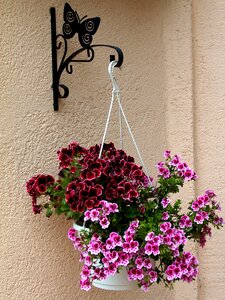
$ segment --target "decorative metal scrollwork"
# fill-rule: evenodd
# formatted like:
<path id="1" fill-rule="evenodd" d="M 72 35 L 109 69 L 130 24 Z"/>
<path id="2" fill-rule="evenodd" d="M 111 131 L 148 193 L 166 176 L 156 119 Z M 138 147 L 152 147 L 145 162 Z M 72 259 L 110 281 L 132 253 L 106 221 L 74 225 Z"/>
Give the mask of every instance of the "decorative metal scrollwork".
<path id="1" fill-rule="evenodd" d="M 57 111 L 59 107 L 58 100 L 60 98 L 67 98 L 69 94 L 69 90 L 67 86 L 60 83 L 60 78 L 64 70 L 69 74 L 73 74 L 73 63 L 78 62 L 90 62 L 94 59 L 95 51 L 94 53 L 95 48 L 100 47 L 105 47 L 114 49 L 117 53 L 117 58 L 116 60 L 115 55 L 110 55 L 110 61 L 117 60 L 117 63 L 116 67 L 120 67 L 123 62 L 123 53 L 121 49 L 115 46 L 102 44 L 92 45 L 93 35 L 96 33 L 100 23 L 100 17 L 88 18 L 86 16 L 80 19 L 78 13 L 72 9 L 70 5 L 67 2 L 64 7 L 64 13 L 63 15 L 64 23 L 62 27 L 62 34 L 56 34 L 56 15 L 55 8 L 50 8 L 51 22 L 52 53 L 52 64 L 53 82 L 52 86 L 53 92 L 53 102 L 54 110 Z M 77 33 L 78 39 L 81 46 L 82 47 L 69 54 L 68 53 L 68 40 L 76 36 Z M 59 49 L 64 50 L 60 61 L 58 66 L 57 56 L 57 52 Z M 77 59 L 77 56 L 83 52 L 87 52 L 87 59 Z"/>

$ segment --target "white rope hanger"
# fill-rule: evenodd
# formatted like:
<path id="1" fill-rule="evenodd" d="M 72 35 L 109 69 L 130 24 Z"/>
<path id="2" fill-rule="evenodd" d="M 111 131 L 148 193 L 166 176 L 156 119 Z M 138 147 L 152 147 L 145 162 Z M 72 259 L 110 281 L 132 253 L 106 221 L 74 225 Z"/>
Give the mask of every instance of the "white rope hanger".
<path id="1" fill-rule="evenodd" d="M 114 73 L 114 67 L 115 67 L 117 63 L 116 61 L 113 61 L 109 63 L 108 70 L 109 75 L 112 82 L 113 89 L 112 90 L 112 94 L 110 106 L 107 118 L 104 132 L 103 136 L 100 150 L 99 154 L 99 158 L 101 157 L 105 140 L 107 132 L 111 114 L 113 105 L 114 104 L 115 96 L 116 96 L 119 107 L 119 114 L 120 134 L 120 138 L 121 148 L 123 148 L 123 144 L 122 125 L 122 115 L 123 117 L 125 122 L 132 140 L 137 152 L 142 165 L 148 178 L 149 185 L 153 185 L 152 184 L 149 177 L 148 172 L 143 160 L 139 149 L 132 132 L 125 114 L 122 106 L 121 101 L 120 90 L 116 79 Z"/>

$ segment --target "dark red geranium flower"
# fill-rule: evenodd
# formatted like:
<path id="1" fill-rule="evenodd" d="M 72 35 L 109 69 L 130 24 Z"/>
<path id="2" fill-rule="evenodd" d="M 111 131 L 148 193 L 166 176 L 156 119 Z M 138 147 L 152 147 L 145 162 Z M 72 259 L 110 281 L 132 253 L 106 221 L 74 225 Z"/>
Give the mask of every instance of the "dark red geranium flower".
<path id="1" fill-rule="evenodd" d="M 60 160 L 60 167 L 63 168 L 67 168 L 70 164 L 72 161 L 72 157 L 64 153 L 60 152 L 58 155 L 58 159 Z"/>
<path id="2" fill-rule="evenodd" d="M 41 184 L 37 186 L 37 190 L 41 195 L 41 193 L 45 193 L 47 189 L 46 185 L 45 184 Z"/>
<path id="3" fill-rule="evenodd" d="M 42 210 L 41 206 L 39 205 L 33 205 L 32 207 L 34 214 L 39 214 Z"/>
<path id="4" fill-rule="evenodd" d="M 131 174 L 135 177 L 139 177 L 143 175 L 143 173 L 140 169 L 138 169 L 136 170 Z"/>
<path id="5" fill-rule="evenodd" d="M 27 191 L 30 196 L 35 196 L 37 194 L 36 187 L 36 180 L 37 176 L 33 177 L 29 180 L 27 181 L 26 186 Z"/>
<path id="6" fill-rule="evenodd" d="M 72 173 L 75 173 L 77 169 L 75 168 L 77 167 L 72 166 L 70 169 L 71 174 Z"/>
<path id="7" fill-rule="evenodd" d="M 43 185 L 41 184 L 46 185 L 47 183 L 47 176 L 43 175 L 39 175 L 36 180 L 37 185 Z"/>
<path id="8" fill-rule="evenodd" d="M 47 183 L 48 185 L 53 184 L 54 184 L 55 180 L 53 176 L 49 175 L 46 176 Z"/>
<path id="9" fill-rule="evenodd" d="M 93 209 L 94 205 L 94 201 L 90 199 L 85 201 L 85 206 L 88 207 L 86 208 L 90 210 Z"/>
<path id="10" fill-rule="evenodd" d="M 82 204 L 80 202 L 77 206 L 77 211 L 81 213 L 84 212 L 85 208 L 86 207 Z"/>
<path id="11" fill-rule="evenodd" d="M 87 170 L 86 177 L 88 180 L 92 180 L 96 178 L 96 176 L 94 172 L 88 171 Z"/>
<path id="12" fill-rule="evenodd" d="M 85 153 L 86 152 L 86 148 L 81 147 L 77 142 L 73 141 L 68 145 L 68 149 L 71 150 L 72 150 L 72 155 L 74 156 L 80 154 L 80 155 Z"/>
<path id="13" fill-rule="evenodd" d="M 131 190 L 128 192 L 129 198 L 137 198 L 139 195 L 139 193 L 135 190 Z"/>

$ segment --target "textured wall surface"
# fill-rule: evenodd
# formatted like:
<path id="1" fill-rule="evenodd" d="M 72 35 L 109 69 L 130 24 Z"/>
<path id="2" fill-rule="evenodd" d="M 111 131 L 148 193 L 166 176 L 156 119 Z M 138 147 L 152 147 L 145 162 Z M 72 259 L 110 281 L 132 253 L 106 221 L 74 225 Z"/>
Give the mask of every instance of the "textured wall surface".
<path id="1" fill-rule="evenodd" d="M 194 1 L 193 10 L 193 33 L 194 37 L 193 41 L 194 65 L 194 96 L 195 102 L 194 106 L 195 138 L 195 157 L 199 178 L 197 185 L 197 192 L 199 193 L 208 186 L 213 186 L 217 192 L 218 197 L 221 199 L 222 208 L 225 209 L 225 179 L 224 175 L 225 167 L 225 157 L 224 153 L 225 145 L 225 136 L 224 132 L 225 120 L 225 40 L 225 3 L 223 0 L 217 1 L 205 1 Z M 225 254 L 224 250 L 225 240 L 224 229 L 214 235 L 205 249 L 199 249 L 198 254 L 201 266 L 200 270 L 199 285 L 199 300 L 225 299 Z"/>
<path id="2" fill-rule="evenodd" d="M 58 10 L 57 18 L 60 31 L 64 1 L 0 0 L 1 17 L 0 22 L 0 75 L 1 88 L 0 133 L 0 165 L 2 172 L 0 179 L 1 214 L 0 219 L 1 236 L 0 251 L 1 262 L 0 275 L 0 300 L 77 300 L 87 299 L 108 300 L 112 299 L 199 300 L 210 300 L 225 299 L 225 277 L 224 230 L 215 233 L 205 249 L 194 249 L 193 245 L 188 246 L 197 253 L 201 264 L 199 280 L 192 284 L 176 284 L 174 291 L 167 290 L 162 286 L 156 286 L 147 294 L 140 291 L 132 292 L 110 292 L 93 288 L 88 294 L 79 290 L 79 277 L 80 267 L 78 257 L 67 237 L 67 230 L 71 224 L 62 217 L 47 219 L 43 216 L 34 216 L 31 211 L 30 198 L 26 195 L 25 186 L 26 180 L 35 174 L 42 172 L 57 173 L 56 150 L 74 140 L 85 146 L 100 142 L 111 95 L 111 85 L 107 72 L 110 50 L 106 49 L 97 49 L 94 62 L 86 64 L 77 64 L 73 75 L 66 75 L 62 78 L 70 89 L 70 95 L 68 99 L 60 101 L 60 109 L 57 113 L 52 110 L 50 20 L 49 9 L 52 5 Z M 225 101 L 225 0 L 171 0 L 111 1 L 107 0 L 75 1 L 71 0 L 69 4 L 77 10 L 80 16 L 101 16 L 101 23 L 93 42 L 117 45 L 123 49 L 125 58 L 122 70 L 115 70 L 121 87 L 123 105 L 138 144 L 143 153 L 143 157 L 151 173 L 155 174 L 155 163 L 162 158 L 163 149 L 168 148 L 183 155 L 196 170 L 200 178 L 195 186 L 190 184 L 182 194 L 187 204 L 195 194 L 200 194 L 210 186 L 216 190 L 224 210 L 225 183 L 224 179 L 225 167 L 224 153 L 225 143 Z M 119 144 L 118 113 L 114 111 L 107 139 Z M 125 136 L 125 150 L 137 157 L 129 137 Z"/>

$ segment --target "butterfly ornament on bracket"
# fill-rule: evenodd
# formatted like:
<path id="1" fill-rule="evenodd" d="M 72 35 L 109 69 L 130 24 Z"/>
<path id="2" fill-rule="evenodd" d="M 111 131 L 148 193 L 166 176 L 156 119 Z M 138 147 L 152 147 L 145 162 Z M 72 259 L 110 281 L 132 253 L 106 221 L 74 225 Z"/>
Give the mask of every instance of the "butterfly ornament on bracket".
<path id="1" fill-rule="evenodd" d="M 74 11 L 68 3 L 66 3 L 64 9 L 64 17 L 63 32 L 64 36 L 68 39 L 73 38 L 76 33 L 78 34 L 78 38 L 80 43 L 82 47 L 86 48 L 90 46 L 91 43 L 93 38 L 92 37 L 96 32 L 99 26 L 100 22 L 100 18 L 98 17 L 86 19 L 87 15 L 81 19 L 79 17 L 76 11 Z"/>
<path id="2" fill-rule="evenodd" d="M 123 62 L 123 53 L 121 49 L 115 46 L 102 44 L 92 45 L 93 36 L 97 31 L 99 27 L 100 23 L 100 17 L 88 18 L 85 16 L 80 19 L 78 13 L 72 9 L 70 5 L 67 2 L 64 7 L 63 19 L 64 21 L 62 28 L 62 34 L 56 34 L 56 17 L 55 8 L 50 8 L 51 20 L 51 26 L 52 48 L 52 60 L 53 82 L 52 86 L 53 90 L 53 101 L 54 110 L 58 110 L 58 98 L 67 98 L 69 94 L 69 90 L 67 86 L 60 83 L 60 78 L 64 70 L 69 74 L 73 74 L 73 62 L 91 62 L 94 58 L 94 49 L 98 47 L 106 47 L 114 49 L 117 53 L 117 60 L 114 55 L 110 55 L 110 61 L 114 60 L 118 61 L 116 67 L 120 67 Z M 68 39 L 76 38 L 77 34 L 81 48 L 71 53 L 68 53 Z M 88 59 L 77 59 L 76 56 L 85 51 L 87 51 Z M 60 62 L 58 65 L 57 50 L 63 47 L 63 54 Z"/>

